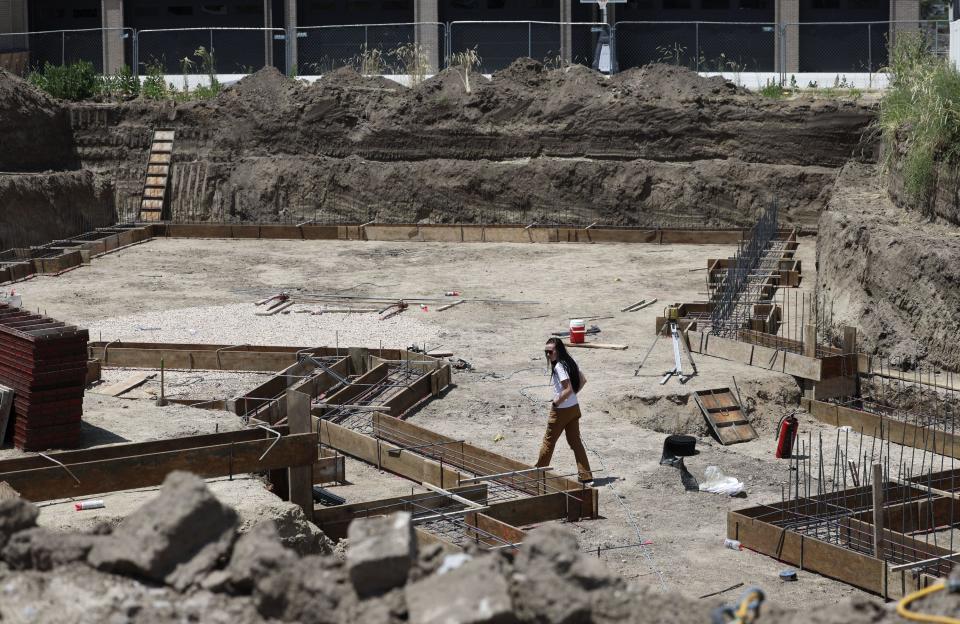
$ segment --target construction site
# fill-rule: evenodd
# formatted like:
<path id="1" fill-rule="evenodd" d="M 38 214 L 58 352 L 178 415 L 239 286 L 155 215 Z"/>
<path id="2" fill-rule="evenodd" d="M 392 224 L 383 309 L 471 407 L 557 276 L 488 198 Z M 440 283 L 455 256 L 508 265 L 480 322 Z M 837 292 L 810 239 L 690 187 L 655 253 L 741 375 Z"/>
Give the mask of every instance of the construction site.
<path id="1" fill-rule="evenodd" d="M 608 76 L 578 65 L 556 68 L 520 59 L 489 77 L 450 67 L 412 87 L 340 68 L 309 85 L 264 68 L 206 100 L 61 101 L 0 69 L 0 523 L 0 622 L 33 622 L 798 622 L 959 621 L 960 598 L 950 572 L 960 557 L 960 447 L 958 443 L 960 299 L 954 268 L 960 255 L 956 165 L 933 153 L 934 183 L 921 203 L 911 189 L 909 153 L 878 130 L 886 94 L 803 93 L 773 98 L 675 66 L 654 64 Z M 558 383 L 543 345 L 556 337 L 590 381 L 576 395 L 590 479 L 577 467 L 570 428 L 546 464 L 539 454 Z"/>

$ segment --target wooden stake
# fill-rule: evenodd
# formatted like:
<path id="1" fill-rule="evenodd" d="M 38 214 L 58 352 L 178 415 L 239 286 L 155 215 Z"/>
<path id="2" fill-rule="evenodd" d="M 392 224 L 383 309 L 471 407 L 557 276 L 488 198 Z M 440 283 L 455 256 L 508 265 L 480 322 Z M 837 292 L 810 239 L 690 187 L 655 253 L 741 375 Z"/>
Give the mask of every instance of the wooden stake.
<path id="1" fill-rule="evenodd" d="M 302 508 L 308 521 L 313 521 L 313 476 L 312 465 L 289 468 L 289 500 Z M 308 394 L 295 390 L 289 390 L 286 395 L 287 407 L 287 417 L 291 434 L 312 433 L 311 403 L 312 397 Z"/>
<path id="2" fill-rule="evenodd" d="M 880 463 L 874 463 L 872 469 L 872 486 L 873 508 L 873 527 L 874 557 L 881 560 L 884 558 L 883 549 L 883 492 L 882 487 L 883 483 L 882 466 Z"/>

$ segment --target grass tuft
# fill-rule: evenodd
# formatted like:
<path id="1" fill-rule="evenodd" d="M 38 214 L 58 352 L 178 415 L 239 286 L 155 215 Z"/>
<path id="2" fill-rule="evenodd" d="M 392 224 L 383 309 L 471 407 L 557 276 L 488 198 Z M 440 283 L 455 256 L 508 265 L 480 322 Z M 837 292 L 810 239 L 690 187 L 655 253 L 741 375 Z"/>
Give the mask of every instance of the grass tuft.
<path id="1" fill-rule="evenodd" d="M 885 143 L 885 157 L 882 163 L 883 173 L 889 173 L 895 162 L 899 160 L 906 194 L 910 200 L 920 205 L 927 205 L 933 191 L 938 161 L 944 167 L 956 166 L 960 159 L 960 72 L 946 59 L 934 55 L 930 50 L 925 39 L 919 34 L 900 34 L 890 50 L 890 61 L 887 69 L 890 85 L 881 102 L 877 125 Z"/>

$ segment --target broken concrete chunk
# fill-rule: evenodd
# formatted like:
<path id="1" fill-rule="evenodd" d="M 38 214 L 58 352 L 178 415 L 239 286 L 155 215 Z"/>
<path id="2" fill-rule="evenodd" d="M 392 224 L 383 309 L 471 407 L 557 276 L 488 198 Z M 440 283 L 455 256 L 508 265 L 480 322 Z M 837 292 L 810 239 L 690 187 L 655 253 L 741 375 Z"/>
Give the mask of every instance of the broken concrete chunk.
<path id="1" fill-rule="evenodd" d="M 0 556 L 11 568 L 21 570 L 29 569 L 47 571 L 59 566 L 84 561 L 96 541 L 106 539 L 101 536 L 77 533 L 64 533 L 41 527 L 35 527 L 15 533 L 7 543 Z"/>
<path id="2" fill-rule="evenodd" d="M 443 575 L 434 575 L 407 586 L 405 592 L 410 622 L 414 624 L 511 624 L 518 621 L 514 614 L 509 585 L 505 577 L 502 561 L 495 555 L 486 555 L 468 561 L 457 568 Z"/>
<path id="3" fill-rule="evenodd" d="M 517 611 L 521 618 L 560 624 L 567 624 L 591 620 L 595 600 L 594 591 L 606 589 L 619 590 L 625 587 L 622 580 L 613 575 L 598 559 L 590 557 L 580 552 L 577 539 L 573 532 L 561 526 L 548 525 L 531 531 L 527 536 L 515 560 L 514 593 L 517 603 Z"/>
<path id="4" fill-rule="evenodd" d="M 187 561 L 178 565 L 164 580 L 167 584 L 182 592 L 194 584 L 198 584 L 207 573 L 225 563 L 230 554 L 230 550 L 236 537 L 235 529 L 231 528 L 223 533 L 220 538 L 203 546 L 194 556 Z"/>
<path id="5" fill-rule="evenodd" d="M 230 540 L 238 524 L 237 513 L 214 497 L 201 479 L 187 472 L 174 472 L 167 476 L 159 496 L 145 504 L 121 523 L 110 536 L 95 544 L 88 558 L 91 565 L 101 570 L 141 577 L 156 581 L 163 581 L 180 566 L 189 562 L 197 555 L 203 556 L 194 568 L 189 567 L 171 579 L 180 584 L 186 582 L 185 576 L 196 576 L 205 571 L 209 562 L 217 556 L 222 545 Z M 207 548 L 211 543 L 220 543 L 217 547 Z"/>
<path id="6" fill-rule="evenodd" d="M 347 552 L 346 561 L 350 579 L 358 596 L 365 597 L 380 595 L 390 590 L 405 584 L 416 555 L 417 543 L 410 513 L 399 512 L 386 516 L 358 519 L 351 523 L 348 529 L 349 546 Z"/>
<path id="7" fill-rule="evenodd" d="M 306 624 L 338 624 L 343 621 L 340 615 L 357 600 L 350 588 L 343 566 L 319 556 L 308 556 L 268 576 L 255 579 L 253 596 L 258 612 L 265 617 Z"/>
<path id="8" fill-rule="evenodd" d="M 234 547 L 230 562 L 226 570 L 231 590 L 240 593 L 251 593 L 255 579 L 263 578 L 293 563 L 298 558 L 293 551 L 283 546 L 273 521 L 267 521 L 256 526 L 249 532 L 241 536 Z"/>
<path id="9" fill-rule="evenodd" d="M 11 535 L 19 531 L 36 526 L 36 519 L 39 514 L 39 509 L 27 500 L 18 497 L 0 500 L 0 547 L 4 546 Z"/>

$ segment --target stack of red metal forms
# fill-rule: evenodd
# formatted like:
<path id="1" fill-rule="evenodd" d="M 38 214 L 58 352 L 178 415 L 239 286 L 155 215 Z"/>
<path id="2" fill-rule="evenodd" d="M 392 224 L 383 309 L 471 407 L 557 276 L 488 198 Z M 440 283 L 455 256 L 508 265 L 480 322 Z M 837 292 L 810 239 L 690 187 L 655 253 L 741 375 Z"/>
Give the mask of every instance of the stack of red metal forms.
<path id="1" fill-rule="evenodd" d="M 44 316 L 0 303 L 0 384 L 14 389 L 14 442 L 17 448 L 30 451 L 75 447 L 79 444 L 84 389 L 87 371 L 87 352 L 88 332 Z"/>

